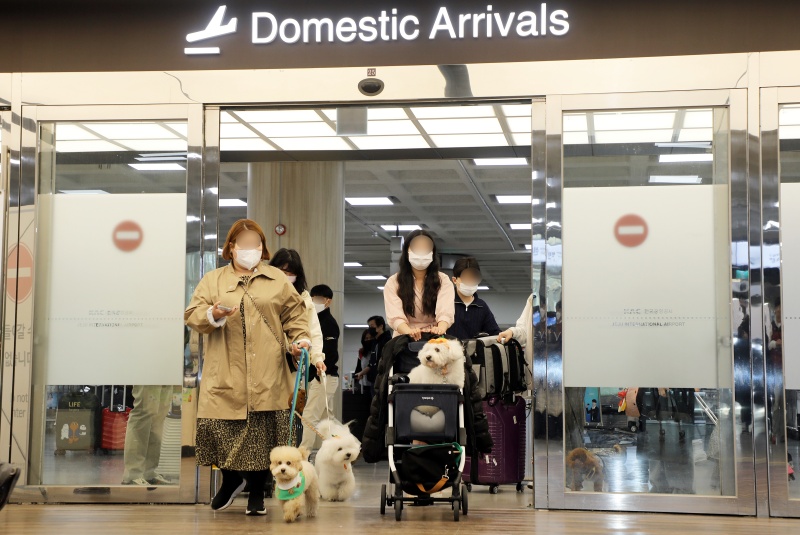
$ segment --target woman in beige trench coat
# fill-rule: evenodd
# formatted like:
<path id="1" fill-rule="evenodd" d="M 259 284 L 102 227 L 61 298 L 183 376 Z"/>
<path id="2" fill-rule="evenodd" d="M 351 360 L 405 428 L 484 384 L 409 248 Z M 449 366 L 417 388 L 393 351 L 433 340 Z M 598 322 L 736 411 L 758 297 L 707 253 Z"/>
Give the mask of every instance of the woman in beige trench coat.
<path id="1" fill-rule="evenodd" d="M 222 487 L 212 501 L 212 510 L 227 509 L 248 482 L 251 490 L 246 511 L 248 515 L 266 515 L 263 490 L 268 477 L 269 453 L 274 446 L 287 444 L 289 437 L 289 400 L 293 390 L 292 373 L 284 355 L 288 352 L 298 359 L 301 348 L 310 349 L 306 305 L 283 273 L 265 262 L 270 256 L 262 229 L 252 220 L 239 220 L 231 227 L 221 254 L 230 264 L 206 274 L 198 285 L 185 312 L 185 323 L 205 336 L 204 364 L 199 396 L 196 456 L 199 465 L 216 465 L 223 473 Z"/>

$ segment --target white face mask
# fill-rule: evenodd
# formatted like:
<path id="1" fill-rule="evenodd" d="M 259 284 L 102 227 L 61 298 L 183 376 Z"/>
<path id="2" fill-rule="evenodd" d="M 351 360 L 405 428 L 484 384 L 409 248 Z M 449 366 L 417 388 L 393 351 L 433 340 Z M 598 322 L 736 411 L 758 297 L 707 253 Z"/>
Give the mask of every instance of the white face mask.
<path id="1" fill-rule="evenodd" d="M 261 262 L 262 252 L 260 249 L 235 249 L 236 255 L 236 262 L 243 268 L 249 270 L 255 267 Z"/>
<path id="2" fill-rule="evenodd" d="M 409 249 L 408 254 L 409 262 L 414 269 L 420 270 L 424 270 L 429 267 L 433 260 L 433 252 L 430 252 L 424 255 L 419 255 L 410 250 Z"/>
<path id="3" fill-rule="evenodd" d="M 295 275 L 287 275 L 287 279 L 288 279 L 290 283 L 294 284 L 296 282 L 297 278 L 297 276 Z"/>
<path id="4" fill-rule="evenodd" d="M 315 301 L 314 306 L 315 310 L 318 315 L 320 313 L 326 309 L 326 305 L 323 303 L 316 303 Z"/>
<path id="5" fill-rule="evenodd" d="M 476 293 L 478 289 L 478 285 L 468 285 L 462 282 L 459 285 L 459 292 L 463 295 L 468 296 L 472 296 Z"/>

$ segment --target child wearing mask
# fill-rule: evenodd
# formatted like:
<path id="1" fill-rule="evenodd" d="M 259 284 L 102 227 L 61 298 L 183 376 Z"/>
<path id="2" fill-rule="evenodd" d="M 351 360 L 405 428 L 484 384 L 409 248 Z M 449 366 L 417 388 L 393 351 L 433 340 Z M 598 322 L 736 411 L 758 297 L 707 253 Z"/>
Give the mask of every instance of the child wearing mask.
<path id="1" fill-rule="evenodd" d="M 453 270 L 452 281 L 455 287 L 455 320 L 452 326 L 448 329 L 447 334 L 462 340 L 475 338 L 482 333 L 495 336 L 501 332 L 492 312 L 486 302 L 477 297 L 477 290 L 482 278 L 478 261 L 473 257 L 463 257 L 456 261 Z"/>

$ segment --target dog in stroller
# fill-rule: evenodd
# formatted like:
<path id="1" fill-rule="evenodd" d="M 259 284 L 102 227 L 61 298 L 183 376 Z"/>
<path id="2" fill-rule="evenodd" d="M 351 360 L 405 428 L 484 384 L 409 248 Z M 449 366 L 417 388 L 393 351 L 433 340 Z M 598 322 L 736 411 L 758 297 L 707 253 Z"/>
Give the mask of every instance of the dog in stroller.
<path id="1" fill-rule="evenodd" d="M 386 438 L 390 471 L 389 482 L 381 487 L 381 514 L 385 514 L 386 506 L 394 507 L 396 520 L 401 520 L 404 504 L 427 505 L 438 503 L 447 503 L 451 505 L 455 521 L 468 512 L 467 491 L 462 481 L 462 473 L 466 458 L 466 433 L 464 415 L 463 379 L 457 384 L 443 382 L 440 374 L 436 384 L 409 382 L 409 376 L 414 374 L 396 373 L 391 369 L 389 373 L 388 389 L 388 424 Z M 408 347 L 411 352 L 424 352 L 425 342 L 411 342 Z M 431 341 L 440 350 L 454 348 L 455 344 Z M 450 497 L 437 497 L 433 495 L 451 488 Z M 463 366 L 463 352 L 456 365 Z M 420 417 L 427 421 L 420 426 Z"/>

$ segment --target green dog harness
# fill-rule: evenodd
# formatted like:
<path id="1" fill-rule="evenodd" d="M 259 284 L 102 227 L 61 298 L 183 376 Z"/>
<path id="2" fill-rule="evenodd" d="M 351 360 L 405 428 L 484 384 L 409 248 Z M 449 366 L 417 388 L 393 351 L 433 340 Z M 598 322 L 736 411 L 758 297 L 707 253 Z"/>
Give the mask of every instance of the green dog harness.
<path id="1" fill-rule="evenodd" d="M 293 481 L 287 484 L 276 484 L 278 492 L 277 495 L 278 499 L 282 501 L 287 501 L 298 497 L 302 495 L 306 486 L 306 481 L 304 473 L 301 471 Z"/>

